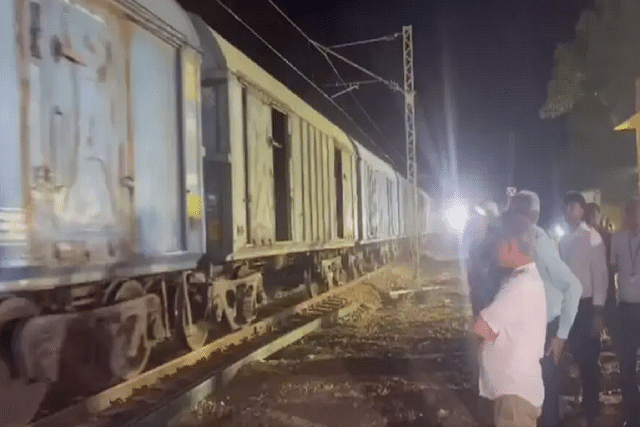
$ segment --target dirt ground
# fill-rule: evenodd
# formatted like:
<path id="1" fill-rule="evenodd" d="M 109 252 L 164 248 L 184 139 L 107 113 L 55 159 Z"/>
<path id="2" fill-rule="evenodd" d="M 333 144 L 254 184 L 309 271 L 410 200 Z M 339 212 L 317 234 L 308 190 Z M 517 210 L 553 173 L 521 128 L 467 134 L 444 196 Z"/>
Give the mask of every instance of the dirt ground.
<path id="1" fill-rule="evenodd" d="M 428 261 L 424 263 L 421 282 L 409 286 L 410 270 L 401 266 L 385 276 L 360 285 L 354 299 L 369 308 L 342 319 L 333 327 L 311 335 L 273 356 L 270 360 L 254 364 L 242 370 L 225 391 L 200 403 L 188 417 L 180 422 L 181 426 L 305 427 L 410 427 L 415 426 L 468 427 L 480 425 L 476 412 L 477 399 L 471 389 L 467 361 L 467 334 L 470 309 L 461 289 L 457 262 Z M 619 394 L 616 389 L 617 362 L 605 353 L 602 358 L 605 381 L 603 426 L 621 426 L 618 418 Z M 567 426 L 572 427 L 573 401 L 579 387 L 573 368 L 567 370 L 565 408 L 568 412 Z M 411 287 L 418 292 L 405 293 Z"/>

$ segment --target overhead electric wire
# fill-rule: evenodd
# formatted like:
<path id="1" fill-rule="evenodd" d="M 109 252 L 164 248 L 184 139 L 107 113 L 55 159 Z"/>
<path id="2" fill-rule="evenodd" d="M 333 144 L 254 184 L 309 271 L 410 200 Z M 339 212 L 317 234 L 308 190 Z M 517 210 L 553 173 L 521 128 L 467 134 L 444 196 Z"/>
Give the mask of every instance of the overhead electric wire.
<path id="1" fill-rule="evenodd" d="M 347 84 L 329 57 L 327 53 L 329 50 L 309 37 L 302 29 L 271 0 L 267 1 L 312 45 L 323 55 L 342 84 L 348 86 Z M 349 91 L 348 93 L 365 116 L 383 139 L 388 140 L 388 139 L 380 129 L 372 118 L 353 93 Z M 388 83 L 383 79 L 370 72 L 368 73 L 377 81 L 381 81 L 386 84 Z M 392 163 L 396 163 L 385 153 L 384 154 Z M 395 148 L 394 150 L 396 154 L 400 154 Z"/>
<path id="2" fill-rule="evenodd" d="M 347 82 L 346 81 L 346 86 L 357 86 L 366 84 L 370 84 L 379 83 L 378 80 L 374 80 L 373 79 L 369 80 L 363 80 L 359 81 Z M 345 84 L 343 83 L 335 83 L 331 84 L 327 84 L 326 86 L 331 87 L 340 87 L 345 86 Z"/>
<path id="3" fill-rule="evenodd" d="M 353 93 L 350 91 L 348 92 L 356 104 L 367 118 L 376 131 L 380 134 L 380 136 L 386 140 L 388 139 L 377 125 L 375 122 Z M 341 83 L 346 85 L 346 83 L 331 60 L 326 53 L 321 51 L 328 62 Z"/>
<path id="4" fill-rule="evenodd" d="M 347 43 L 340 44 L 331 46 L 328 48 L 333 49 L 347 47 L 383 41 L 393 41 L 398 37 L 402 35 L 402 33 L 396 33 L 394 34 L 366 40 Z"/>
<path id="5" fill-rule="evenodd" d="M 399 92 L 404 94 L 404 90 L 395 82 L 387 80 L 379 76 L 367 69 L 354 62 L 330 49 L 318 44 L 318 46 L 324 51 L 331 54 L 357 69 L 368 75 L 389 87 L 391 90 Z"/>
<path id="6" fill-rule="evenodd" d="M 371 143 L 380 148 L 370 135 L 364 131 L 352 117 L 341 107 L 325 92 L 319 87 L 308 77 L 297 68 L 278 51 L 272 46 L 249 25 L 243 20 L 229 7 L 220 0 L 215 1 L 233 17 L 245 27 L 290 67 L 308 83 L 328 100 L 346 117 L 351 121 L 362 134 L 368 138 Z"/>
<path id="7" fill-rule="evenodd" d="M 350 65 L 389 87 L 390 89 L 404 93 L 404 92 L 397 83 L 385 79 L 377 75 L 369 70 L 350 60 L 313 40 L 290 18 L 271 0 L 268 0 L 271 5 L 295 28 L 313 45 L 320 50 L 333 55 Z"/>

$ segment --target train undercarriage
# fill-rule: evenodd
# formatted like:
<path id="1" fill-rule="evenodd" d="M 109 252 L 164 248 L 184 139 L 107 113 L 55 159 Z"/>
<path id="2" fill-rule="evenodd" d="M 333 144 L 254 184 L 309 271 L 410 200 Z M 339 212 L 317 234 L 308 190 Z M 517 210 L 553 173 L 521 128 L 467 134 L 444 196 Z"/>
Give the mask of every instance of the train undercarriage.
<path id="1" fill-rule="evenodd" d="M 62 288 L 46 292 L 4 295 L 0 301 L 0 398 L 3 403 L 0 418 L 0 425 L 23 425 L 33 418 L 52 385 L 66 393 L 91 394 L 140 374 L 148 364 L 152 348 L 162 341 L 177 340 L 185 347 L 194 351 L 228 331 L 236 330 L 252 323 L 262 307 L 277 301 L 283 290 L 303 287 L 308 298 L 352 280 L 401 256 L 403 246 L 397 242 L 386 242 L 359 248 L 290 255 L 252 260 L 222 267 L 209 264 L 203 259 L 197 270 L 135 278 L 116 282 L 101 282 Z"/>

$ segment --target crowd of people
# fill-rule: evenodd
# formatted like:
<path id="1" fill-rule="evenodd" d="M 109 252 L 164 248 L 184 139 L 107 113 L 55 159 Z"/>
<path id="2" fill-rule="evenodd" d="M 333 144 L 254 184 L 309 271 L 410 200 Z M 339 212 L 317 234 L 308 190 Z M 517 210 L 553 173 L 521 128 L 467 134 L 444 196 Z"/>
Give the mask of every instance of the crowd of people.
<path id="1" fill-rule="evenodd" d="M 640 427 L 640 395 L 636 373 L 637 351 L 640 345 L 640 201 L 632 200 L 626 207 L 624 228 L 612 236 L 607 227 L 599 227 L 599 206 L 587 203 L 579 192 L 568 193 L 564 199 L 564 214 L 569 230 L 557 245 L 539 225 L 540 201 L 536 192 L 520 191 L 511 197 L 507 209 L 501 214 L 489 209 L 481 221 L 468 228 L 465 237 L 468 283 L 474 319 L 473 326 L 474 338 L 471 354 L 478 393 L 485 404 L 479 406 L 481 412 L 493 414 L 492 424 L 496 427 L 556 427 L 562 425 L 560 406 L 563 372 L 566 367 L 566 352 L 570 353 L 579 368 L 582 395 L 579 419 L 583 426 L 599 426 L 601 378 L 599 359 L 603 333 L 607 329 L 619 361 L 625 427 Z"/>

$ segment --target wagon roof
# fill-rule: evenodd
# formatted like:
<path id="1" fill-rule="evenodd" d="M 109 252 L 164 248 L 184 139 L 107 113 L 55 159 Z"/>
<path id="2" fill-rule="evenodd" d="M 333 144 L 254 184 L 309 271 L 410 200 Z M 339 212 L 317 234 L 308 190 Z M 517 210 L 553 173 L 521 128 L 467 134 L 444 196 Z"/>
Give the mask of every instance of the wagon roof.
<path id="1" fill-rule="evenodd" d="M 199 48 L 199 39 L 195 30 L 185 11 L 180 6 L 176 0 L 136 0 L 137 3 L 168 25 L 181 34 L 192 47 Z"/>
<path id="2" fill-rule="evenodd" d="M 221 72 L 230 72 L 242 79 L 248 84 L 256 87 L 267 94 L 282 107 L 289 110 L 310 123 L 328 135 L 337 139 L 342 146 L 354 151 L 354 147 L 350 144 L 351 138 L 340 128 L 297 95 L 211 28 L 197 15 L 189 14 L 200 37 L 201 47 L 204 54 L 202 72 L 202 79 L 218 79 L 222 77 Z"/>
<path id="3" fill-rule="evenodd" d="M 362 144 L 354 140 L 353 142 L 356 147 L 359 157 L 377 169 L 383 171 L 394 178 L 398 175 L 393 167 L 383 160 L 378 157 L 375 153 L 368 149 Z"/>

